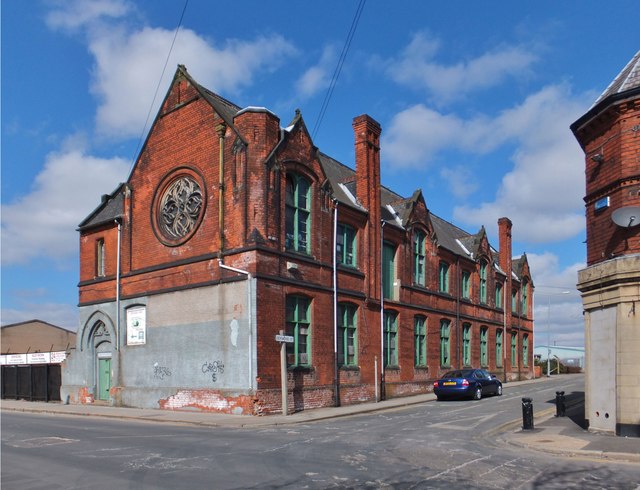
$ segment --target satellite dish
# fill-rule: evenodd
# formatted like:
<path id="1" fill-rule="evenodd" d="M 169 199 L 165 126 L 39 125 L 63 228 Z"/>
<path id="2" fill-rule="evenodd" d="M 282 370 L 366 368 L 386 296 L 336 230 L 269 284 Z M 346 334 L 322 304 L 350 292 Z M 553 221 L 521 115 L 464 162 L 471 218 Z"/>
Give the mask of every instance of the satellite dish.
<path id="1" fill-rule="evenodd" d="M 614 223 L 619 226 L 625 228 L 629 228 L 640 224 L 640 207 L 636 206 L 627 206 L 614 210 L 611 216 Z"/>

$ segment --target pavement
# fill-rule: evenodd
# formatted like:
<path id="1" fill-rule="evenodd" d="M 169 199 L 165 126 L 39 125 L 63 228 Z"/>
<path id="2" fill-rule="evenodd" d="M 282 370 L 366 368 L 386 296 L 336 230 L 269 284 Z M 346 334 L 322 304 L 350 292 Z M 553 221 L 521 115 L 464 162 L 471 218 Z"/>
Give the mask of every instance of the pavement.
<path id="1" fill-rule="evenodd" d="M 128 408 L 95 404 L 87 405 L 75 405 L 56 402 L 38 402 L 4 399 L 0 402 L 1 410 L 69 416 L 88 416 L 162 423 L 194 425 L 206 427 L 255 428 L 300 424 L 348 416 L 385 411 L 434 401 L 436 396 L 431 393 L 347 406 L 322 408 L 302 411 L 285 416 L 280 414 L 261 416 L 236 415 L 195 411 Z M 534 411 L 533 429 L 523 431 L 521 419 L 510 421 L 484 434 L 491 437 L 493 441 L 507 445 L 571 457 L 587 458 L 640 464 L 640 438 L 624 437 L 592 432 L 584 429 L 584 400 L 567 400 L 566 417 L 555 417 L 555 407 Z M 505 393 L 511 388 L 522 384 L 544 382 L 546 378 L 506 383 L 504 387 Z"/>

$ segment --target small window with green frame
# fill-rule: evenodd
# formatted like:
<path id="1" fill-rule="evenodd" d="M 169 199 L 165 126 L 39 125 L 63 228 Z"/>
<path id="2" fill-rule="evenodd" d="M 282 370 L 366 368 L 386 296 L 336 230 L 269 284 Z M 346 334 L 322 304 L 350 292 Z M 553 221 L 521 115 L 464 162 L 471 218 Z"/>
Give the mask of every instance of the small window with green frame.
<path id="1" fill-rule="evenodd" d="M 347 303 L 340 303 L 338 306 L 338 335 L 337 339 L 338 355 L 338 366 L 357 366 L 357 306 Z"/>
<path id="2" fill-rule="evenodd" d="M 306 297 L 294 295 L 289 295 L 286 299 L 286 334 L 294 337 L 294 343 L 287 343 L 286 351 L 287 355 L 287 364 L 292 367 L 301 366 L 310 366 L 310 337 L 311 333 L 310 310 L 310 300 Z"/>
<path id="3" fill-rule="evenodd" d="M 480 265 L 479 276 L 480 282 L 479 287 L 480 291 L 480 304 L 487 304 L 487 262 L 481 259 Z"/>
<path id="4" fill-rule="evenodd" d="M 471 292 L 470 289 L 470 285 L 471 277 L 470 272 L 469 272 L 465 270 L 463 272 L 462 270 L 461 285 L 461 294 L 462 298 L 466 299 L 470 299 Z"/>
<path id="5" fill-rule="evenodd" d="M 502 309 L 503 307 L 503 287 L 502 283 L 497 282 L 495 286 L 495 305 L 497 309 Z"/>
<path id="6" fill-rule="evenodd" d="M 289 173 L 286 178 L 285 203 L 285 249 L 308 254 L 310 254 L 311 215 L 311 186 L 309 181 L 301 175 L 294 173 Z"/>
<path id="7" fill-rule="evenodd" d="M 415 230 L 413 236 L 413 257 L 414 261 L 413 276 L 413 283 L 420 286 L 425 286 L 425 234 L 419 230 Z"/>
<path id="8" fill-rule="evenodd" d="M 481 367 L 486 367 L 489 365 L 488 358 L 488 328 L 484 326 L 480 328 L 480 363 Z"/>
<path id="9" fill-rule="evenodd" d="M 414 365 L 417 366 L 423 367 L 427 365 L 427 361 L 426 356 L 427 352 L 426 335 L 426 325 L 427 319 L 423 316 L 414 316 Z"/>
<path id="10" fill-rule="evenodd" d="M 443 367 L 450 367 L 450 324 L 451 326 L 450 320 L 442 319 L 440 325 L 440 365 Z"/>
<path id="11" fill-rule="evenodd" d="M 337 262 L 341 265 L 355 268 L 357 267 L 356 254 L 357 247 L 356 246 L 356 230 L 352 227 L 346 224 L 338 223 L 337 227 L 336 246 Z"/>
<path id="12" fill-rule="evenodd" d="M 398 332 L 397 313 L 385 310 L 383 318 L 383 352 L 384 360 L 383 358 L 384 367 L 393 367 L 398 366 L 398 359 L 397 336 Z"/>
<path id="13" fill-rule="evenodd" d="M 463 357 L 463 366 L 471 366 L 471 325 L 468 323 L 463 324 L 463 325 L 462 337 Z"/>
<path id="14" fill-rule="evenodd" d="M 443 261 L 439 262 L 439 292 L 449 293 L 449 264 Z"/>
<path id="15" fill-rule="evenodd" d="M 496 367 L 503 367 L 503 330 L 499 328 L 496 332 L 496 342 L 495 357 Z"/>
<path id="16" fill-rule="evenodd" d="M 383 295 L 385 299 L 393 299 L 394 293 L 395 269 L 395 260 L 396 248 L 392 243 L 384 241 L 383 245 L 382 270 L 382 281 Z"/>

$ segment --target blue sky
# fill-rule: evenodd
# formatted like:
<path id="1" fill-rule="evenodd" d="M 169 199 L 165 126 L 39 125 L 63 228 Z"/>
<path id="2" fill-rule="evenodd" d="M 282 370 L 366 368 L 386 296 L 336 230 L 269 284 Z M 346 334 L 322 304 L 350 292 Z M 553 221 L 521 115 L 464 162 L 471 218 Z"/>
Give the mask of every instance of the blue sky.
<path id="1" fill-rule="evenodd" d="M 2 325 L 37 318 L 72 329 L 77 328 L 78 225 L 119 182 L 125 181 L 140 145 L 178 63 L 184 64 L 197 81 L 241 106 L 265 106 L 277 114 L 285 127 L 299 107 L 319 149 L 353 168 L 352 118 L 366 112 L 382 124 L 382 183 L 406 197 L 421 187 L 430 211 L 473 233 L 484 224 L 495 247 L 497 218 L 507 215 L 513 221 L 514 255 L 527 252 L 536 287 L 537 346 L 550 339 L 559 345 L 584 345 L 581 301 L 575 287 L 577 271 L 585 266 L 584 157 L 568 126 L 582 115 L 639 49 L 638 4 L 636 0 L 591 1 L 481 2 L 367 1 L 322 123 L 316 128 L 319 112 L 358 6 L 358 1 L 288 2 L 189 0 L 162 80 L 163 69 L 185 4 L 183 0 L 126 1 L 122 0 L 3 0 L 2 5 Z"/>

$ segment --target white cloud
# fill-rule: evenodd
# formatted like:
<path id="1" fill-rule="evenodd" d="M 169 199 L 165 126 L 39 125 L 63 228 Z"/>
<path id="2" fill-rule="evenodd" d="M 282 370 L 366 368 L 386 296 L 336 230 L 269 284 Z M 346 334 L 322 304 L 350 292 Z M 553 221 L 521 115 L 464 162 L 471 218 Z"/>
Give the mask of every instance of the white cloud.
<path id="1" fill-rule="evenodd" d="M 470 169 L 463 166 L 458 166 L 454 167 L 443 167 L 440 171 L 440 176 L 448 183 L 451 194 L 459 199 L 463 199 L 474 193 L 479 186 Z"/>
<path id="2" fill-rule="evenodd" d="M 480 90 L 500 84 L 509 77 L 519 77 L 527 74 L 538 57 L 528 49 L 520 46 L 506 46 L 483 54 L 475 58 L 449 65 L 437 63 L 433 58 L 437 55 L 441 44 L 439 40 L 431 37 L 424 33 L 416 33 L 399 58 L 386 61 L 386 74 L 396 82 L 415 89 L 422 89 L 439 99 L 450 100 Z"/>
<path id="3" fill-rule="evenodd" d="M 575 97 L 565 85 L 553 85 L 544 88 L 526 98 L 522 103 L 499 114 L 493 118 L 483 115 L 466 120 L 454 114 L 443 114 L 419 104 L 399 113 L 392 119 L 382 143 L 385 153 L 385 164 L 402 168 L 425 168 L 438 153 L 447 150 L 478 155 L 486 155 L 507 145 L 516 145 L 511 157 L 512 169 L 503 176 L 493 201 L 473 205 L 459 206 L 454 209 L 454 218 L 460 222 L 478 227 L 484 223 L 494 223 L 500 216 L 509 216 L 518 230 L 520 240 L 534 242 L 560 241 L 576 235 L 585 227 L 582 207 L 584 156 L 568 127 L 588 106 L 588 96 Z"/>
<path id="4" fill-rule="evenodd" d="M 582 302 L 580 294 L 576 288 L 578 271 L 587 265 L 583 263 L 573 263 L 561 269 L 558 257 L 550 252 L 541 254 L 526 254 L 531 269 L 534 273 L 533 281 L 535 286 L 534 310 L 535 326 L 535 345 L 547 345 L 549 339 L 551 344 L 555 343 L 560 346 L 577 346 L 584 347 L 584 323 Z"/>
<path id="5" fill-rule="evenodd" d="M 211 90 L 236 94 L 241 88 L 251 85 L 257 73 L 272 72 L 297 52 L 292 44 L 279 35 L 258 36 L 251 40 L 229 39 L 219 45 L 189 29 L 180 29 L 176 38 L 174 30 L 146 27 L 133 30 L 122 17 L 136 8 L 124 0 L 75 0 L 69 4 L 58 2 L 58 7 L 48 15 L 48 25 L 53 28 L 61 28 L 84 32 L 88 40 L 88 50 L 96 59 L 91 75 L 91 91 L 99 101 L 96 117 L 96 130 L 99 135 L 114 138 L 138 137 L 144 128 L 148 113 L 155 116 L 177 65 L 183 63 L 198 81 Z M 150 112 L 155 90 L 171 49 L 171 54 L 154 104 Z"/>
<path id="6" fill-rule="evenodd" d="M 30 192 L 13 203 L 2 205 L 2 264 L 23 264 L 37 257 L 45 257 L 53 259 L 64 259 L 77 253 L 78 239 L 76 227 L 99 203 L 99 196 L 114 190 L 117 184 L 126 179 L 129 166 L 128 162 L 120 158 L 104 159 L 87 155 L 80 149 L 66 149 L 58 153 L 52 153 L 48 155 L 43 169 L 37 176 Z"/>
<path id="7" fill-rule="evenodd" d="M 328 88 L 330 84 L 332 76 L 332 72 L 335 68 L 336 59 L 334 46 L 326 46 L 323 50 L 321 57 L 317 64 L 307 69 L 297 81 L 295 85 L 296 91 L 300 97 L 307 98 L 312 96 L 319 92 Z"/>
<path id="8" fill-rule="evenodd" d="M 454 209 L 455 219 L 471 224 L 494 222 L 501 216 L 509 216 L 518 230 L 519 239 L 536 243 L 565 240 L 581 232 L 584 228 L 584 214 L 582 198 L 584 190 L 584 155 L 568 129 L 570 124 L 583 112 L 586 105 L 586 98 L 574 97 L 565 86 L 550 86 L 530 96 L 520 105 L 502 113 L 493 123 L 491 131 L 498 135 L 498 139 L 513 140 L 518 146 L 512 157 L 514 168 L 504 176 L 493 201 L 476 206 L 459 206 Z"/>
<path id="9" fill-rule="evenodd" d="M 91 41 L 89 49 L 95 58 L 96 63 L 92 78 L 92 91 L 101 102 L 96 115 L 98 132 L 107 136 L 118 137 L 138 136 L 143 128 L 163 66 L 174 36 L 173 32 L 163 29 L 146 28 L 129 34 L 120 29 L 115 29 L 106 33 L 102 31 Z M 156 114 L 177 63 L 184 64 L 198 81 L 213 91 L 234 92 L 253 83 L 256 73 L 274 70 L 296 51 L 282 36 L 259 37 L 253 40 L 230 40 L 220 47 L 214 46 L 191 30 L 180 30 L 168 64 L 168 69 L 151 113 L 152 117 Z"/>
<path id="10" fill-rule="evenodd" d="M 53 29 L 60 29 L 70 31 L 74 31 L 84 27 L 89 24 L 93 24 L 106 18 L 110 19 L 121 18 L 131 11 L 133 7 L 131 3 L 125 0 L 57 0 L 51 2 L 54 8 L 47 14 L 46 22 L 49 27 Z"/>

